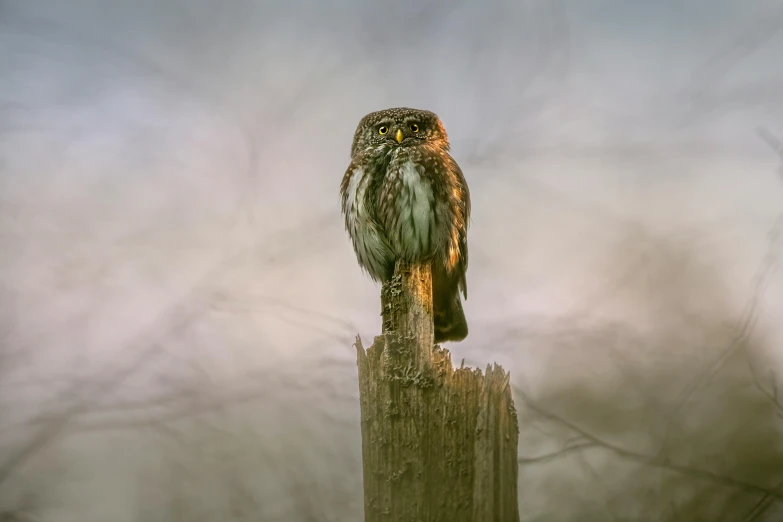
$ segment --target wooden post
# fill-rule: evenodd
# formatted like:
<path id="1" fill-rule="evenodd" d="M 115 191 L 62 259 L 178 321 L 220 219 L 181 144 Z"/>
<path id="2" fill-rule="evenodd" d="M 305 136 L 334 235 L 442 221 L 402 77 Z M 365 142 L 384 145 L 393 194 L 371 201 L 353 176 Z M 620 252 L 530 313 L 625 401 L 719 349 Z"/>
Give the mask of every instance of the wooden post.
<path id="1" fill-rule="evenodd" d="M 360 390 L 365 522 L 518 522 L 517 459 L 518 425 L 507 373 L 498 365 L 488 365 L 484 374 L 480 370 L 461 367 L 454 370 L 449 351 L 433 345 L 431 270 L 428 265 L 409 265 L 398 262 L 393 280 L 383 285 L 382 297 L 383 332 L 366 352 L 357 336 L 356 342 Z"/>

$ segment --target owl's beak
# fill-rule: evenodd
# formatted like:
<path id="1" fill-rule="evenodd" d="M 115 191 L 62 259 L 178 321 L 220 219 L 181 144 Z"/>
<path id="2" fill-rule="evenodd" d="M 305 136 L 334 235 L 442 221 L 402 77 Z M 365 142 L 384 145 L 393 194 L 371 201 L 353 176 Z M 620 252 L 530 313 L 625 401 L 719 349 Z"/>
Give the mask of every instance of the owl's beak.
<path id="1" fill-rule="evenodd" d="M 395 137 L 395 139 L 399 144 L 405 138 L 401 129 L 397 129 L 397 130 L 394 137 Z"/>

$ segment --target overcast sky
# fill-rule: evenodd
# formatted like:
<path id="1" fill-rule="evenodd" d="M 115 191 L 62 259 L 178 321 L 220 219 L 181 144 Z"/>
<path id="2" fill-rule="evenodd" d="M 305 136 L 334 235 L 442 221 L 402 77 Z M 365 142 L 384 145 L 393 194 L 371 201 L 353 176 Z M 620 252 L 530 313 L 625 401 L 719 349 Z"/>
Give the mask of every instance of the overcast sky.
<path id="1" fill-rule="evenodd" d="M 443 119 L 473 200 L 466 312 L 471 334 L 463 343 L 448 345 L 455 359 L 481 367 L 495 360 L 511 370 L 520 417 L 520 456 L 557 451 L 570 435 L 540 427 L 526 399 L 559 410 L 623 447 L 647 455 L 667 446 L 672 429 L 678 433 L 671 458 L 767 488 L 783 479 L 757 462 L 783 462 L 772 403 L 751 383 L 748 360 L 762 366 L 764 379 L 783 363 L 783 285 L 776 271 L 783 157 L 761 135 L 783 140 L 783 4 L 770 0 L 421 2 L 135 0 L 0 0 L 0 507 L 48 521 L 265 520 L 360 521 L 362 507 L 358 396 L 353 338 L 359 333 L 367 346 L 380 329 L 379 288 L 360 272 L 343 226 L 337 197 L 354 130 L 363 114 L 396 105 L 433 110 Z M 522 520 L 667 520 L 746 516 L 762 494 L 646 467 L 601 448 L 519 468 Z M 727 505 L 702 506 L 699 495 L 719 495 Z M 241 496 L 245 515 L 229 508 Z"/>

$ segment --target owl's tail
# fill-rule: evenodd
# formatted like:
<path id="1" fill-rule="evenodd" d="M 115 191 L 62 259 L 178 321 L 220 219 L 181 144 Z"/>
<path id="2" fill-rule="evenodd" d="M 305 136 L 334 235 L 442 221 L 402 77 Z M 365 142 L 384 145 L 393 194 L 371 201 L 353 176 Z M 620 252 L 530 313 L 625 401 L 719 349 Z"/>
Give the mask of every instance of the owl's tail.
<path id="1" fill-rule="evenodd" d="M 440 343 L 450 341 L 454 342 L 461 341 L 468 336 L 468 327 L 461 301 L 457 284 L 442 284 L 446 281 L 440 281 L 436 278 L 433 282 L 434 335 L 434 343 Z"/>

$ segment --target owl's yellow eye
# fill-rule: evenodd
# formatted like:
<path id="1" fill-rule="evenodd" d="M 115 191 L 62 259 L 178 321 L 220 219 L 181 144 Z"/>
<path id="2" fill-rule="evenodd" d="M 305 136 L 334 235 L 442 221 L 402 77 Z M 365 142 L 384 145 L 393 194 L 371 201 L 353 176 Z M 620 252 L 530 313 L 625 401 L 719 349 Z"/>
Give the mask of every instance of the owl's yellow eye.
<path id="1" fill-rule="evenodd" d="M 415 133 L 419 131 L 419 127 L 417 124 L 413 123 L 409 125 L 409 127 L 411 131 Z"/>
<path id="2" fill-rule="evenodd" d="M 387 134 L 389 129 L 385 126 L 381 126 L 378 130 L 379 134 L 383 135 Z"/>

